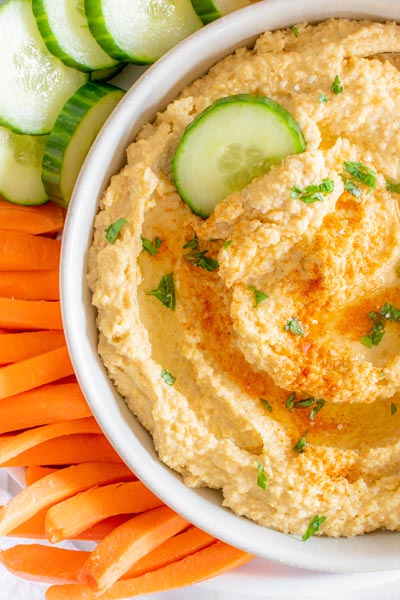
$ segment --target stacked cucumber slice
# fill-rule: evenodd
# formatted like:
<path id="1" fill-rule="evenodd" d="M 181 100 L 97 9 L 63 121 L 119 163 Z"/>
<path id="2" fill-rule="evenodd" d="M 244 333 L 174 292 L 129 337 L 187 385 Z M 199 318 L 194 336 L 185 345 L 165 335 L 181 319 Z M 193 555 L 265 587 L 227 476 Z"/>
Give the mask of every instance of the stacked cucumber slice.
<path id="1" fill-rule="evenodd" d="M 248 4 L 252 0 L 0 0 L 0 196 L 12 202 L 31 205 L 45 203 L 48 199 L 67 207 L 81 164 L 100 128 L 124 93 L 121 89 L 101 83 L 110 79 L 120 72 L 127 62 L 140 64 L 153 62 L 175 44 L 201 27 L 205 23 Z"/>

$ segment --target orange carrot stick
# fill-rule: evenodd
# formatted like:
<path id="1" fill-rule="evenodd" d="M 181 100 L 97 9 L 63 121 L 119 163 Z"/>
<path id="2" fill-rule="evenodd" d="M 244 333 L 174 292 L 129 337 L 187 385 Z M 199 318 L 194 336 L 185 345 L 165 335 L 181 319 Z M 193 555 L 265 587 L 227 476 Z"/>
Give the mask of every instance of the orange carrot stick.
<path id="1" fill-rule="evenodd" d="M 8 533 L 43 509 L 53 505 L 75 494 L 95 486 L 120 481 L 136 479 L 128 467 L 122 464 L 108 463 L 88 463 L 58 470 L 23 490 L 6 505 L 0 509 L 0 536 Z"/>
<path id="2" fill-rule="evenodd" d="M 36 207 L 23 206 L 0 200 L 0 229 L 5 230 L 18 231 L 33 234 L 50 233 L 59 232 L 63 228 L 64 220 L 64 211 L 59 207 L 53 203 L 48 204 Z"/>
<path id="3" fill-rule="evenodd" d="M 94 550 L 86 562 L 79 576 L 80 581 L 88 585 L 97 592 L 104 592 L 110 587 L 137 561 L 169 538 L 186 528 L 189 524 L 185 519 L 177 514 L 168 507 L 164 506 L 146 512 L 134 517 L 110 533 Z"/>
<path id="4" fill-rule="evenodd" d="M 43 442 L 60 436 L 81 433 L 100 433 L 101 431 L 93 417 L 84 418 L 50 424 L 28 430 L 16 435 L 9 435 L 0 437 L 0 465 L 21 453 Z"/>
<path id="5" fill-rule="evenodd" d="M 48 467 L 36 466 L 31 466 L 26 469 L 25 476 L 25 480 L 27 487 L 46 476 L 57 471 L 57 469 Z"/>
<path id="6" fill-rule="evenodd" d="M 58 270 L 51 270 L 47 271 L 0 271 L 0 297 L 11 298 L 26 300 L 59 300 L 59 275 Z"/>
<path id="7" fill-rule="evenodd" d="M 53 385 L 49 384 L 8 398 L 6 402 L 0 402 L 0 434 L 49 424 L 67 420 L 73 420 L 91 416 L 90 410 L 77 384 L 65 384 Z"/>
<path id="8" fill-rule="evenodd" d="M 140 482 L 131 482 L 119 483 L 91 489 L 57 504 L 48 511 L 45 523 L 47 538 L 53 543 L 72 538 L 104 519 L 119 514 L 138 513 L 162 506 L 163 502 L 158 498 Z"/>
<path id="9" fill-rule="evenodd" d="M 0 256 L 0 271 L 20 271 L 53 270 L 58 269 L 61 243 L 59 240 L 54 240 L 39 236 L 35 236 L 30 234 L 12 231 L 1 231 Z"/>
<path id="10" fill-rule="evenodd" d="M 62 324 L 60 308 L 60 304 L 57 300 L 56 302 L 25 300 L 21 300 L 6 298 L 0 298 L 0 326 L 7 329 L 19 330 L 58 329 L 62 329 Z"/>
<path id="11" fill-rule="evenodd" d="M 84 434 L 75 434 L 61 437 L 50 440 L 22 453 L 16 457 L 6 462 L 1 466 L 6 467 L 25 466 L 34 465 L 71 465 L 95 462 L 104 463 L 122 463 L 121 459 L 109 443 L 104 435 Z"/>
<path id="12" fill-rule="evenodd" d="M 207 533 L 193 526 L 188 529 L 172 537 L 156 548 L 137 562 L 123 575 L 122 579 L 130 579 L 161 568 L 167 565 L 182 559 L 210 545 L 217 540 Z"/>
<path id="13" fill-rule="evenodd" d="M 242 565 L 251 560 L 253 556 L 219 541 L 177 562 L 172 563 L 162 568 L 132 579 L 119 581 L 102 595 L 95 593 L 86 585 L 75 584 L 55 586 L 50 587 L 46 593 L 46 600 L 120 600 L 124 598 L 152 593 L 157 593 L 191 585 L 218 575 Z"/>
<path id="14" fill-rule="evenodd" d="M 36 544 L 32 544 L 26 545 L 22 544 L 0 552 L 0 562 L 13 574 L 24 579 L 46 583 L 68 583 L 77 581 L 77 574 L 88 557 L 89 552 L 74 550 L 69 550 Z"/>
<path id="15" fill-rule="evenodd" d="M 105 520 L 86 530 L 74 538 L 76 540 L 82 540 L 99 542 L 112 532 L 117 527 L 130 519 L 132 515 L 118 515 Z M 8 536 L 13 537 L 17 537 L 37 539 L 47 539 L 45 532 L 45 525 L 44 525 L 47 509 L 44 509 L 11 531 Z"/>
<path id="16" fill-rule="evenodd" d="M 65 345 L 65 339 L 62 330 L 48 330 L 44 331 L 35 331 L 19 333 L 0 334 L 0 365 L 3 365 L 24 360 L 49 351 L 59 347 Z"/>
<path id="17" fill-rule="evenodd" d="M 73 370 L 66 345 L 56 349 L 22 361 L 0 368 L 0 400 L 9 396 L 15 395 L 52 382 L 67 376 L 73 373 Z"/>

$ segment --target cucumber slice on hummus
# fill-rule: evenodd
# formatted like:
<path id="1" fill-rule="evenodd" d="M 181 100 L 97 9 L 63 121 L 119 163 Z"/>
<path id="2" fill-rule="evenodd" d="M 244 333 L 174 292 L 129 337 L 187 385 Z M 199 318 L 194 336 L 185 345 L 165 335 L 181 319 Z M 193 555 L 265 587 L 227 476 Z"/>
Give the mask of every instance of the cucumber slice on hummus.
<path id="1" fill-rule="evenodd" d="M 117 60 L 134 62 L 140 64 L 152 63 L 180 41 L 202 27 L 202 22 L 196 13 L 190 0 L 85 0 L 85 10 L 91 32 L 105 51 Z"/>
<path id="2" fill-rule="evenodd" d="M 172 161 L 172 172 L 176 187 L 183 201 L 189 205 L 193 212 L 203 217 L 208 217 L 219 202 L 234 192 L 245 188 L 253 178 L 265 174 L 272 165 L 280 163 L 286 156 L 303 152 L 306 146 L 300 127 L 287 110 L 269 98 L 247 94 L 240 94 L 219 99 L 199 115 L 194 120 L 185 130 Z"/>
<path id="3" fill-rule="evenodd" d="M 45 189 L 52 201 L 66 208 L 68 204 L 82 164 L 93 142 L 102 126 L 114 108 L 124 95 L 124 91 L 110 84 L 102 83 L 88 82 L 77 91 L 67 102 L 61 112 L 47 141 L 42 164 L 42 178 Z"/>
<path id="4" fill-rule="evenodd" d="M 204 25 L 205 24 L 209 23 L 231 12 L 250 5 L 252 0 L 192 0 L 193 7 L 201 19 Z"/>

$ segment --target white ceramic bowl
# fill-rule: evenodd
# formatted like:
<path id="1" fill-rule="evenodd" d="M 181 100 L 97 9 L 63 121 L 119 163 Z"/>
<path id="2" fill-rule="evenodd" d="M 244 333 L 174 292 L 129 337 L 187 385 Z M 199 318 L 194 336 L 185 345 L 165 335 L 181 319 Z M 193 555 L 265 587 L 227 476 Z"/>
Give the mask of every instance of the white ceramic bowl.
<path id="1" fill-rule="evenodd" d="M 339 572 L 354 572 L 398 569 L 400 564 L 400 533 L 375 533 L 347 539 L 332 539 L 315 537 L 304 543 L 293 537 L 259 526 L 221 506 L 221 497 L 218 492 L 206 489 L 190 489 L 183 484 L 181 478 L 158 460 L 151 438 L 130 412 L 108 378 L 96 351 L 97 333 L 90 293 L 85 280 L 87 250 L 91 242 L 93 222 L 99 199 L 110 178 L 124 164 L 126 147 L 146 121 L 150 120 L 174 98 L 184 86 L 205 72 L 214 63 L 237 47 L 250 43 L 264 30 L 281 28 L 297 22 L 322 20 L 331 17 L 366 18 L 379 20 L 400 19 L 400 0 L 336 0 L 332 2 L 317 0 L 266 0 L 213 23 L 184 41 L 149 69 L 129 91 L 109 119 L 95 143 L 82 169 L 68 213 L 64 236 L 61 275 L 62 309 L 68 345 L 79 382 L 94 414 L 108 439 L 123 459 L 145 484 L 174 509 L 193 523 L 223 540 L 259 556 L 303 568 Z"/>

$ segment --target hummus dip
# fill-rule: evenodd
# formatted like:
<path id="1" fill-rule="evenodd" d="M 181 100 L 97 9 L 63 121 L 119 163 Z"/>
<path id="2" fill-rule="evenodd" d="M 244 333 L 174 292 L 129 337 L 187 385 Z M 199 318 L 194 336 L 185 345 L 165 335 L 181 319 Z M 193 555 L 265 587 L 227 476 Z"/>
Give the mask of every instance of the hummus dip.
<path id="1" fill-rule="evenodd" d="M 127 166 L 113 179 L 100 204 L 89 262 L 89 282 L 98 312 L 99 352 L 112 380 L 132 411 L 152 435 L 161 460 L 181 474 L 187 486 L 221 488 L 226 506 L 258 523 L 285 532 L 303 534 L 312 520 L 318 517 L 321 535 L 349 536 L 382 528 L 400 530 L 400 231 L 399 211 L 400 173 L 400 72 L 389 62 L 371 58 L 375 54 L 400 51 L 400 27 L 393 23 L 358 22 L 338 19 L 312 26 L 307 24 L 262 35 L 253 49 L 240 48 L 183 91 L 151 124 L 146 124 L 127 152 Z M 185 129 L 200 112 L 222 97 L 240 93 L 265 95 L 284 106 L 298 122 L 308 145 L 303 153 L 291 156 L 218 204 L 208 220 L 199 217 L 181 200 L 173 183 L 171 161 Z M 307 188 L 330 179 L 333 189 L 317 201 L 307 202 Z M 124 218 L 115 243 L 106 240 L 105 229 Z"/>

